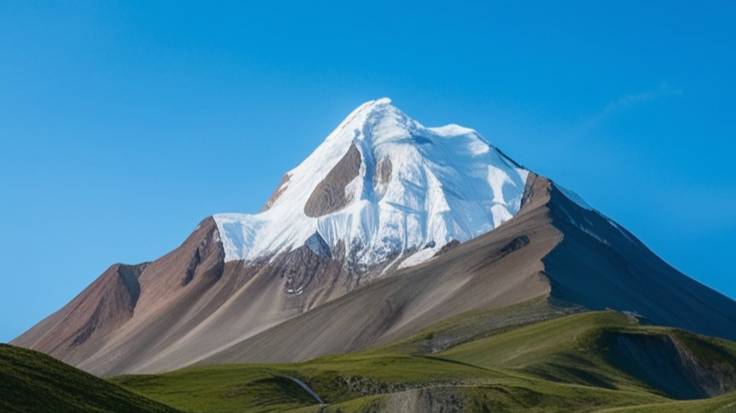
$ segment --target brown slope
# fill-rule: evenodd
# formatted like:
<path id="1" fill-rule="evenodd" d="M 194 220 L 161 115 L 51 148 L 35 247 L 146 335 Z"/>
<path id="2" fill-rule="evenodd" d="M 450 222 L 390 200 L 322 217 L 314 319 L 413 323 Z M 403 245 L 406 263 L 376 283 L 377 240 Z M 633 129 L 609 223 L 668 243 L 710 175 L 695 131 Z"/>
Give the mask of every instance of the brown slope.
<path id="1" fill-rule="evenodd" d="M 187 364 L 192 360 L 237 340 L 259 332 L 301 313 L 310 305 L 307 300 L 315 294 L 296 296 L 287 293 L 287 278 L 284 273 L 292 268 L 312 268 L 314 272 L 328 277 L 337 276 L 342 271 L 327 259 L 311 266 L 301 267 L 294 264 L 286 264 L 301 251 L 274 263 L 257 266 L 247 265 L 241 262 L 230 262 L 226 264 L 220 282 L 204 295 L 187 297 L 185 308 L 179 308 L 168 311 L 177 314 L 176 327 L 171 327 L 169 322 L 158 322 L 137 328 L 134 334 L 119 347 L 131 356 L 123 362 L 105 369 L 105 374 L 124 372 L 141 372 L 170 370 Z M 140 354 L 134 350 L 140 346 L 140 337 L 148 337 L 157 344 L 156 349 Z M 161 331 L 167 331 L 166 339 L 161 339 Z"/>
<path id="2" fill-rule="evenodd" d="M 109 268 L 94 282 L 68 304 L 13 341 L 16 345 L 40 350 L 55 357 L 79 360 L 85 356 L 84 348 L 97 337 L 105 337 L 131 318 L 140 294 L 139 277 L 148 264 L 132 265 L 114 264 Z"/>
<path id="3" fill-rule="evenodd" d="M 551 224 L 547 206 L 549 181 L 534 177 L 529 182 L 523 207 L 517 216 L 490 233 L 454 248 L 424 264 L 403 270 L 390 277 L 379 280 L 276 326 L 260 334 L 250 337 L 200 361 L 204 363 L 217 362 L 249 362 L 298 361 L 325 354 L 346 352 L 406 337 L 437 321 L 472 310 L 500 308 L 548 295 L 550 291 L 550 284 L 543 274 L 542 258 L 560 241 L 561 235 Z"/>
<path id="4" fill-rule="evenodd" d="M 107 306 L 108 297 L 119 293 L 121 283 L 114 284 L 108 281 L 111 276 L 106 273 L 69 305 L 16 340 L 16 344 L 47 352 L 81 368 L 101 375 L 174 369 L 215 353 L 339 297 L 360 286 L 384 268 L 380 267 L 359 275 L 344 265 L 345 249 L 325 250 L 319 239 L 288 253 L 259 263 L 223 262 L 223 253 L 216 226 L 211 218 L 201 223 L 191 236 L 175 251 L 141 268 L 137 276 L 139 297 L 128 307 L 109 312 L 95 323 L 101 327 L 91 332 L 82 343 L 75 343 L 72 336 L 60 332 L 77 330 L 94 315 L 94 308 Z M 448 308 L 475 308 L 475 301 L 504 305 L 542 294 L 549 288 L 539 280 L 540 261 L 521 259 L 511 266 L 519 267 L 498 280 L 482 281 L 477 275 L 488 271 L 482 262 L 487 256 L 482 250 L 482 244 L 469 243 L 468 251 L 478 257 L 480 268 L 464 268 L 464 248 L 444 254 L 440 261 L 447 261 L 443 276 L 421 280 L 424 290 L 415 292 L 409 281 L 423 277 L 421 267 L 409 271 L 410 277 L 399 286 L 389 283 L 370 285 L 371 289 L 382 288 L 380 295 L 389 295 L 391 288 L 400 290 L 393 301 L 401 303 L 405 317 L 394 321 L 407 325 L 400 328 L 394 324 L 387 330 L 381 321 L 371 328 L 376 331 L 354 340 L 358 343 L 371 342 L 374 335 L 397 336 L 402 332 L 457 311 L 441 311 L 435 303 L 448 301 Z M 508 238 L 514 231 L 497 231 L 499 238 L 492 248 L 513 248 L 521 241 Z M 556 242 L 556 234 L 547 231 L 544 243 L 523 248 L 531 250 L 539 248 L 537 259 Z M 393 317 L 390 300 L 387 309 L 379 310 L 386 317 Z M 379 308 L 366 301 L 365 306 Z M 408 304 L 405 297 L 414 297 Z"/>
<path id="5" fill-rule="evenodd" d="M 549 203 L 552 223 L 565 237 L 544 259 L 545 273 L 552 283 L 552 296 L 557 299 L 581 305 L 591 309 L 603 309 L 610 308 L 638 313 L 644 320 L 655 324 L 678 327 L 703 334 L 736 340 L 736 302 L 684 275 L 659 258 L 632 234 L 597 212 L 580 207 L 552 185 Z"/>
<path id="6" fill-rule="evenodd" d="M 222 252 L 214 222 L 210 219 L 202 222 L 188 239 L 178 248 L 154 262 L 135 266 L 115 265 L 102 274 L 97 280 L 63 308 L 38 324 L 11 343 L 50 354 L 72 365 L 95 371 L 96 360 L 113 363 L 119 358 L 124 358 L 126 354 L 118 352 L 113 357 L 107 349 L 126 335 L 135 331 L 135 326 L 154 323 L 175 315 L 169 311 L 183 301 L 187 295 L 200 294 L 221 274 Z M 151 343 L 142 343 L 141 352 Z"/>
<path id="7" fill-rule="evenodd" d="M 266 264 L 245 265 L 241 262 L 225 263 L 217 229 L 212 218 L 204 221 L 188 240 L 178 249 L 151 264 L 152 271 L 142 275 L 142 297 L 134 317 L 121 327 L 96 352 L 77 364 L 81 368 L 102 375 L 144 371 L 157 371 L 181 366 L 207 348 L 217 348 L 235 337 L 242 337 L 251 332 L 257 332 L 300 312 L 283 292 L 283 280 L 273 266 Z"/>
<path id="8" fill-rule="evenodd" d="M 518 215 L 492 232 L 457 247 L 431 261 L 369 285 L 200 360 L 200 363 L 283 361 L 299 361 L 326 354 L 347 352 L 407 337 L 438 321 L 470 310 L 500 308 L 541 296 L 554 303 L 598 309 L 610 308 L 638 313 L 645 321 L 684 328 L 700 333 L 730 338 L 736 337 L 736 303 L 678 272 L 656 256 L 631 234 L 595 211 L 583 208 L 563 195 L 550 181 L 532 175 L 527 188 L 522 209 Z"/>
<path id="9" fill-rule="evenodd" d="M 233 262 L 224 263 L 224 256 L 216 224 L 210 217 L 202 222 L 180 247 L 157 260 L 141 266 L 113 266 L 69 304 L 15 340 L 14 344 L 49 353 L 66 362 L 99 375 L 166 370 L 180 367 L 209 352 L 218 350 L 300 314 L 309 309 L 343 294 L 361 283 L 371 273 L 356 275 L 343 265 L 344 249 L 340 247 L 330 252 L 320 238 L 311 239 L 309 244 L 285 254 L 255 263 Z M 137 269 L 133 277 L 128 276 L 129 268 Z M 134 299 L 124 299 L 126 291 Z"/>
<path id="10" fill-rule="evenodd" d="M 162 311 L 159 316 L 145 323 L 139 323 L 133 318 L 120 332 L 120 338 L 110 343 L 98 358 L 87 361 L 79 366 L 101 374 L 108 375 L 130 372 L 155 372 L 175 369 L 217 352 L 341 296 L 362 284 L 364 279 L 374 276 L 382 267 L 367 273 L 357 274 L 344 264 L 344 248 L 338 247 L 333 252 L 325 248 L 324 241 L 313 241 L 288 253 L 255 263 L 229 262 L 223 265 L 222 276 L 205 292 L 194 292 Z M 110 363 L 109 354 L 125 354 Z"/>

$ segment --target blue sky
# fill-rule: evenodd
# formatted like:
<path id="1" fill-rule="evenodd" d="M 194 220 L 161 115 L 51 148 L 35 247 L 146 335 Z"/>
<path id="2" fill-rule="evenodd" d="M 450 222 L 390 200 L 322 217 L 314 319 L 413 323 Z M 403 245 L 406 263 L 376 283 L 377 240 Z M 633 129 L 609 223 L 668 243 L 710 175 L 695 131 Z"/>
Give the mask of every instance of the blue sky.
<path id="1" fill-rule="evenodd" d="M 0 341 L 9 340 L 71 299 L 113 262 L 134 263 L 152 259 L 177 246 L 202 218 L 216 212 L 257 210 L 284 173 L 304 158 L 349 111 L 365 100 L 389 95 L 398 107 L 428 126 L 454 122 L 475 128 L 516 160 L 578 192 L 584 199 L 631 230 L 668 262 L 700 281 L 736 298 L 733 263 L 736 240 L 736 104 L 736 24 L 736 2 L 565 2 L 389 2 L 367 2 L 217 2 L 213 4 L 177 2 L 0 2 L 0 280 Z"/>

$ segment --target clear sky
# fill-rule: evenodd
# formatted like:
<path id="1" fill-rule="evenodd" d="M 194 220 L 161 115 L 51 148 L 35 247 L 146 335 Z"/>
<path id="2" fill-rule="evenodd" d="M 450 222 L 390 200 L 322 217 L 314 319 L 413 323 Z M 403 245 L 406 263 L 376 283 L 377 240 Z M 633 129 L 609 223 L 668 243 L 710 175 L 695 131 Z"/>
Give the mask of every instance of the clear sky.
<path id="1" fill-rule="evenodd" d="M 659 255 L 687 274 L 732 297 L 736 297 L 733 261 L 736 247 L 736 75 L 736 1 L 693 1 L 539 2 L 442 1 L 401 2 L 376 0 L 368 2 L 285 2 L 77 1 L 73 2 L 1 1 L 0 11 L 0 341 L 9 340 L 71 299 L 113 262 L 137 263 L 157 257 L 178 245 L 201 219 L 215 212 L 256 211 L 285 172 L 303 159 L 348 112 L 365 100 L 388 95 L 404 111 L 427 126 L 456 123 L 475 128 L 514 159 L 578 192 L 584 199 L 635 233 Z"/>

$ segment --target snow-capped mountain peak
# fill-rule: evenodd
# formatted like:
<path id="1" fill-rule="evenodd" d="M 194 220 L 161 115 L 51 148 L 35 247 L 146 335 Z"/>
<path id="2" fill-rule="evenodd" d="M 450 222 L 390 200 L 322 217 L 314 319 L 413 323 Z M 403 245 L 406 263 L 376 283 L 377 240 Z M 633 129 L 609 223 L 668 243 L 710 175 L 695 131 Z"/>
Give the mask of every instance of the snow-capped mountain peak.
<path id="1" fill-rule="evenodd" d="M 412 265 L 430 258 L 443 246 L 452 240 L 465 241 L 491 230 L 512 217 L 519 209 L 528 173 L 494 148 L 474 130 L 455 125 L 432 128 L 425 127 L 396 108 L 388 97 L 364 103 L 356 109 L 299 165 L 287 173 L 262 212 L 257 214 L 219 214 L 214 216 L 221 236 L 227 261 L 268 258 L 302 246 L 319 245 L 314 253 L 325 254 L 324 244 L 332 251 L 343 250 L 346 260 L 360 268 L 367 268 L 401 259 L 403 265 Z"/>

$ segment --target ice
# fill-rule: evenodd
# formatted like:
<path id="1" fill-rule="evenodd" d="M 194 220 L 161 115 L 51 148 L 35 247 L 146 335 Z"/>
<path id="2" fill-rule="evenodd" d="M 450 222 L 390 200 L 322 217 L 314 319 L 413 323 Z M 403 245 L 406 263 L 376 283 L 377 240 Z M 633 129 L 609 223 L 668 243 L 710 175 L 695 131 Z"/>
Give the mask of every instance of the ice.
<path id="1" fill-rule="evenodd" d="M 289 180 L 268 210 L 257 214 L 219 214 L 214 216 L 220 232 L 227 261 L 268 258 L 306 244 L 320 254 L 326 254 L 321 243 L 314 244 L 316 233 L 330 250 L 342 242 L 348 248 L 355 248 L 357 263 L 369 267 L 406 254 L 401 266 L 415 265 L 432 257 L 436 251 L 451 240 L 466 241 L 494 229 L 512 217 L 519 211 L 528 173 L 504 156 L 474 130 L 456 125 L 427 128 L 397 109 L 387 97 L 365 103 L 352 112 L 300 165 L 288 172 Z M 319 217 L 309 217 L 304 214 L 304 205 L 314 189 L 346 153 L 353 143 L 359 149 L 362 161 L 359 176 L 345 188 L 349 204 L 338 211 Z M 391 172 L 386 183 L 375 176 L 378 162 L 390 160 Z"/>

